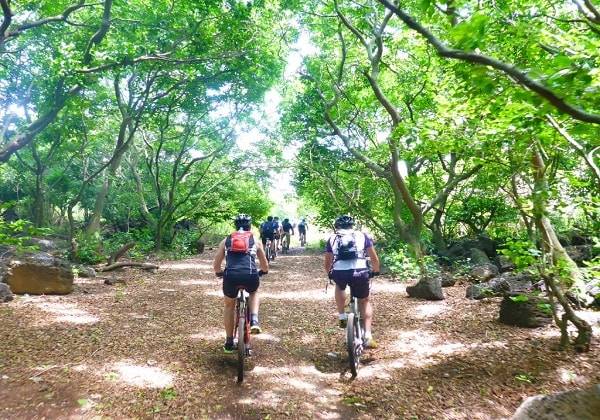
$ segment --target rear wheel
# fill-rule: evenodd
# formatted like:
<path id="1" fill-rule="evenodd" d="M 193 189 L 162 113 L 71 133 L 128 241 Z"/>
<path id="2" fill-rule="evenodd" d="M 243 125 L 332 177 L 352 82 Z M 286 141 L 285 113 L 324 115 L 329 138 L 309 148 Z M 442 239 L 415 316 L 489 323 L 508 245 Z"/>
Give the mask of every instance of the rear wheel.
<path id="1" fill-rule="evenodd" d="M 348 313 L 346 332 L 347 336 L 346 339 L 349 362 L 350 369 L 353 377 L 357 376 L 360 354 L 358 350 L 359 345 L 358 340 L 357 328 L 357 324 L 354 313 Z"/>
<path id="2" fill-rule="evenodd" d="M 240 310 L 237 328 L 237 342 L 238 356 L 238 371 L 237 382 L 242 382 L 244 375 L 244 362 L 246 354 L 246 347 L 245 336 L 246 322 L 245 311 Z"/>

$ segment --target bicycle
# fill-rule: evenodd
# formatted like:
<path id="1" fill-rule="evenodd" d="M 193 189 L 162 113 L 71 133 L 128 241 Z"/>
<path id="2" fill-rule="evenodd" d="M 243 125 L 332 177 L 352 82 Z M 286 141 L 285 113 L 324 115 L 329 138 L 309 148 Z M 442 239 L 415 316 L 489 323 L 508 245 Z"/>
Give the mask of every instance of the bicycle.
<path id="1" fill-rule="evenodd" d="M 303 247 L 306 245 L 306 233 L 302 232 L 299 233 L 300 246 Z"/>
<path id="2" fill-rule="evenodd" d="M 364 331 L 357 297 L 351 297 L 349 304 L 350 310 L 347 316 L 346 337 L 346 342 L 349 359 L 350 370 L 353 378 L 357 376 L 360 359 L 364 349 L 363 344 Z"/>
<path id="3" fill-rule="evenodd" d="M 237 352 L 238 356 L 237 381 L 239 383 L 243 382 L 244 372 L 245 358 L 251 355 L 250 324 L 250 308 L 248 300 L 249 295 L 244 286 L 237 286 L 238 294 L 236 299 L 234 332 L 233 336 L 237 338 Z M 259 276 L 266 274 L 259 270 Z"/>
<path id="4" fill-rule="evenodd" d="M 282 253 L 286 254 L 289 252 L 289 248 L 291 239 L 291 237 L 289 233 L 285 233 L 282 242 Z"/>

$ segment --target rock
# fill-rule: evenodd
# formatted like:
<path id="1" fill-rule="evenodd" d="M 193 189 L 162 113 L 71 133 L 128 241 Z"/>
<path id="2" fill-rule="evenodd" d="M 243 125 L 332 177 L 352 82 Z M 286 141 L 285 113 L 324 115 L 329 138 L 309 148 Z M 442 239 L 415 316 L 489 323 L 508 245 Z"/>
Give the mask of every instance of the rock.
<path id="1" fill-rule="evenodd" d="M 497 255 L 494 262 L 499 269 L 500 273 L 509 272 L 507 271 L 512 271 L 516 268 L 513 262 L 507 256 L 503 255 Z"/>
<path id="2" fill-rule="evenodd" d="M 73 288 L 73 273 L 70 264 L 63 260 L 43 252 L 33 253 L 18 257 L 13 257 L 8 264 L 9 271 L 6 277 L 6 282 L 15 294 L 67 294 L 72 292 Z"/>
<path id="3" fill-rule="evenodd" d="M 7 284 L 0 282 L 0 303 L 8 302 L 13 300 L 14 298 L 10 288 Z"/>
<path id="4" fill-rule="evenodd" d="M 470 257 L 470 249 L 475 248 L 481 250 L 486 254 L 488 258 L 494 258 L 497 254 L 496 250 L 497 246 L 496 242 L 485 235 L 479 235 L 476 239 L 470 238 L 462 238 L 451 245 L 445 253 L 449 258 L 466 258 Z"/>
<path id="5" fill-rule="evenodd" d="M 442 273 L 440 276 L 441 282 L 441 286 L 444 287 L 449 287 L 454 286 L 457 280 L 449 273 Z"/>
<path id="6" fill-rule="evenodd" d="M 529 328 L 535 328 L 544 326 L 552 323 L 551 303 L 546 297 L 525 294 L 521 294 L 517 292 L 512 292 L 504 296 L 500 308 L 499 321 L 503 324 Z"/>
<path id="7" fill-rule="evenodd" d="M 466 296 L 467 298 L 479 300 L 488 297 L 501 296 L 508 292 L 513 292 L 517 293 L 522 292 L 527 292 L 532 290 L 532 278 L 529 274 L 523 273 L 516 274 L 510 273 L 503 273 L 503 274 L 490 280 L 490 281 L 468 286 L 466 290 Z"/>
<path id="8" fill-rule="evenodd" d="M 82 265 L 77 267 L 78 276 L 84 278 L 95 278 L 97 274 L 95 270 L 91 267 Z"/>
<path id="9" fill-rule="evenodd" d="M 409 296 L 428 300 L 443 300 L 444 298 L 442 287 L 442 283 L 440 277 L 433 278 L 425 278 L 421 279 L 418 283 L 412 286 L 408 286 L 406 290 Z"/>
<path id="10" fill-rule="evenodd" d="M 496 276 L 499 272 L 498 268 L 494 265 L 490 263 L 480 265 L 473 267 L 469 273 L 472 278 L 477 281 L 480 282 L 486 281 Z"/>
<path id="11" fill-rule="evenodd" d="M 511 418 L 511 420 L 558 420 L 567 419 L 590 420 L 598 419 L 600 411 L 600 385 L 597 384 L 589 388 L 567 391 L 549 395 L 539 395 L 526 399 Z"/>
<path id="12" fill-rule="evenodd" d="M 587 261 L 591 260 L 593 256 L 592 249 L 592 245 L 575 245 L 571 246 L 566 246 L 565 250 L 572 260 L 579 265 L 582 265 L 583 261 Z"/>
<path id="13" fill-rule="evenodd" d="M 587 294 L 593 298 L 594 298 L 594 301 L 588 306 L 593 306 L 600 307 L 600 281 L 598 280 L 593 280 L 588 283 L 587 283 L 585 287 L 586 291 Z"/>
<path id="14" fill-rule="evenodd" d="M 476 248 L 471 248 L 469 252 L 470 254 L 470 259 L 473 265 L 481 265 L 488 264 L 490 263 L 490 259 L 488 257 L 485 252 L 480 249 Z"/>

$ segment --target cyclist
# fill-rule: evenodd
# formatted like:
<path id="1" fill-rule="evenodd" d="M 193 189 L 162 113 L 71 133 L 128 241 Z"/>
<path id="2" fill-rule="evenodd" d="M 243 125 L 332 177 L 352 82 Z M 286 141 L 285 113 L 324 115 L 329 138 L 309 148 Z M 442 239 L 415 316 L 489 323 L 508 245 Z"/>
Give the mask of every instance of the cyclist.
<path id="1" fill-rule="evenodd" d="M 251 316 L 250 324 L 252 334 L 257 334 L 261 332 L 258 319 L 259 301 L 257 290 L 259 286 L 259 275 L 268 273 L 268 264 L 261 242 L 255 242 L 251 230 L 251 216 L 244 214 L 239 214 L 234 221 L 236 230 L 221 242 L 216 253 L 213 264 L 214 271 L 217 276 L 223 276 L 224 310 L 224 322 L 226 334 L 226 339 L 223 349 L 225 353 L 233 353 L 235 349 L 233 338 L 236 299 L 239 286 L 243 286 L 249 294 L 249 304 Z M 261 270 L 257 270 L 256 261 L 257 256 Z M 222 263 L 225 258 L 225 270 L 222 272 Z"/>
<path id="2" fill-rule="evenodd" d="M 264 249 L 266 246 L 267 240 L 270 240 L 272 251 L 274 248 L 274 227 L 273 216 L 268 216 L 266 221 L 262 223 L 260 227 L 261 239 L 263 247 Z"/>
<path id="3" fill-rule="evenodd" d="M 308 228 L 307 223 L 305 218 L 302 218 L 297 227 L 298 228 L 299 238 L 302 247 L 304 245 L 306 241 L 306 233 Z"/>
<path id="4" fill-rule="evenodd" d="M 334 223 L 335 233 L 327 240 L 325 259 L 325 269 L 329 277 L 336 283 L 335 294 L 335 299 L 339 317 L 339 327 L 346 328 L 347 316 L 345 312 L 345 293 L 346 285 L 350 286 L 351 295 L 358 298 L 359 307 L 364 319 L 364 335 L 366 348 L 377 348 L 377 343 L 372 337 L 371 323 L 372 319 L 372 306 L 369 299 L 370 277 L 379 274 L 380 264 L 378 256 L 374 248 L 372 239 L 368 235 L 353 229 L 354 221 L 350 216 L 344 215 L 337 218 Z M 367 254 L 370 258 L 373 270 L 369 271 L 367 264 Z"/>
<path id="5" fill-rule="evenodd" d="M 274 236 L 276 243 L 276 248 L 274 249 L 278 250 L 280 249 L 281 237 L 281 224 L 279 221 L 279 217 L 275 216 L 273 222 L 275 231 Z"/>
<path id="6" fill-rule="evenodd" d="M 290 222 L 288 218 L 285 218 L 282 223 L 283 240 L 283 246 L 286 246 L 288 250 L 291 242 L 291 235 L 294 235 L 294 228 L 292 224 Z"/>

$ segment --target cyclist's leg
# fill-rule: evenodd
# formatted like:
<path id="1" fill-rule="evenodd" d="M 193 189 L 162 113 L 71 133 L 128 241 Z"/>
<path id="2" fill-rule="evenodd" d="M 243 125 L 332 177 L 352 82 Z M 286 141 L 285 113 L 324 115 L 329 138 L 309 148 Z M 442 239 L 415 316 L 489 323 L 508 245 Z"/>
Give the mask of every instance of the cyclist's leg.
<path id="1" fill-rule="evenodd" d="M 347 318 L 347 315 L 345 311 L 346 302 L 345 301 L 346 297 L 345 290 L 348 283 L 347 275 L 346 270 L 336 270 L 332 272 L 333 276 L 333 279 L 336 285 L 335 290 L 335 297 L 336 307 L 338 312 L 338 316 L 340 323 L 340 327 L 345 327 L 345 322 Z"/>
<path id="2" fill-rule="evenodd" d="M 259 311 L 259 297 L 257 292 L 259 285 L 259 279 L 258 274 L 254 278 L 254 275 L 249 281 L 245 283 L 247 292 L 249 293 L 249 304 L 251 320 L 251 333 L 256 334 L 261 332 L 258 315 Z"/>
<path id="3" fill-rule="evenodd" d="M 358 275 L 354 277 L 351 287 L 351 291 L 352 295 L 358 298 L 359 308 L 363 322 L 364 328 L 364 336 L 367 341 L 372 341 L 370 347 L 376 347 L 376 343 L 372 339 L 372 327 L 371 329 L 372 321 L 373 311 L 370 299 L 370 281 L 368 273 L 368 270 L 361 271 L 357 272 Z"/>
<path id="4" fill-rule="evenodd" d="M 224 350 L 226 353 L 230 353 L 234 351 L 233 340 L 235 317 L 235 311 L 237 290 L 232 282 L 225 278 L 223 280 L 224 306 L 224 324 L 226 335 L 226 341 L 224 346 Z"/>

